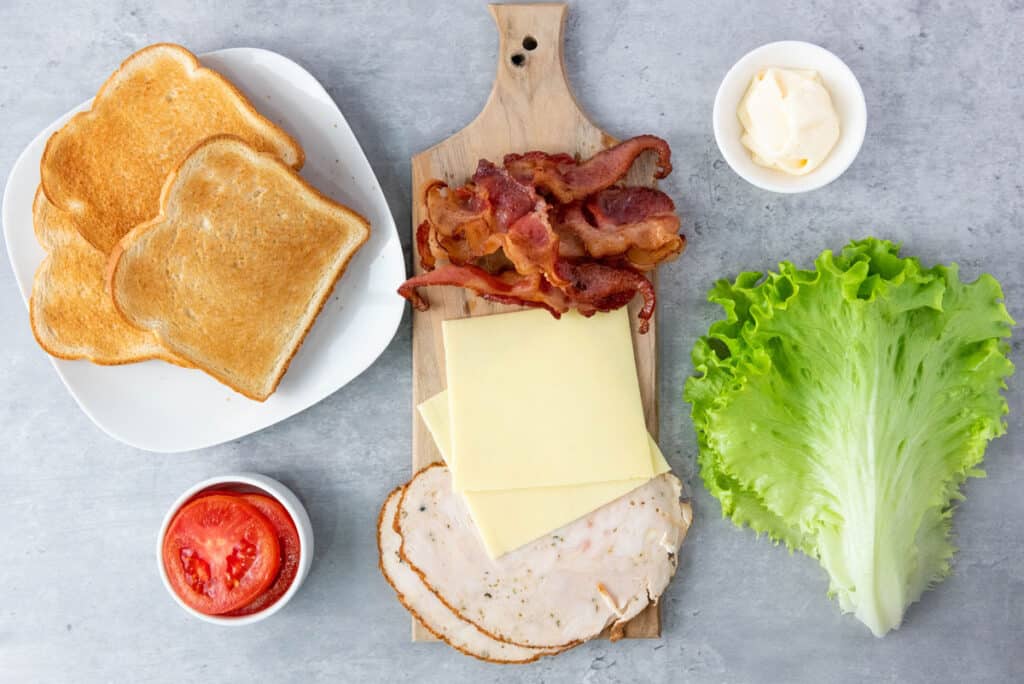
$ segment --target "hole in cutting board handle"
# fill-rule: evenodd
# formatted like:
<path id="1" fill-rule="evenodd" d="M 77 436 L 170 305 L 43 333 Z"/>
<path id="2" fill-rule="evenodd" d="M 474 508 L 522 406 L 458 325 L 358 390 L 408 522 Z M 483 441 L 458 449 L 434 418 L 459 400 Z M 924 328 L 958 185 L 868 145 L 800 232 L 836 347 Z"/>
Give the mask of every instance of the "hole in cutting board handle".
<path id="1" fill-rule="evenodd" d="M 512 55 L 510 59 L 512 64 L 517 67 L 524 67 L 526 60 L 526 56 L 521 53 L 517 53 Z"/>
<path id="2" fill-rule="evenodd" d="M 525 50 L 529 51 L 533 51 L 538 47 L 538 43 L 536 39 L 531 35 L 527 35 L 522 42 L 522 46 Z"/>

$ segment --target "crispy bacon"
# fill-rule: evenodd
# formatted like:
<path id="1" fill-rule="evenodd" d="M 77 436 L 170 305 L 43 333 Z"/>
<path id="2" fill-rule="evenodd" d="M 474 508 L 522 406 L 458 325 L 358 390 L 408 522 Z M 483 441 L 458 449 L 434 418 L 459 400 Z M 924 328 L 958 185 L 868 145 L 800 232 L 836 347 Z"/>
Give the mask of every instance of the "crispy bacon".
<path id="1" fill-rule="evenodd" d="M 499 232 L 504 232 L 520 218 L 534 210 L 539 200 L 534 188 L 515 179 L 503 168 L 497 166 L 485 158 L 478 162 L 478 167 L 472 178 L 472 183 L 486 191 L 486 196 L 493 210 Z"/>
<path id="2" fill-rule="evenodd" d="M 553 287 L 541 275 L 524 275 L 509 271 L 495 275 L 473 265 L 443 265 L 434 270 L 408 279 L 398 290 L 399 294 L 408 299 L 418 311 L 428 310 L 429 305 L 419 292 L 419 288 L 434 286 L 455 286 L 469 289 L 486 299 L 501 303 L 545 308 L 556 317 L 574 307 L 583 315 L 588 316 L 600 311 L 611 311 L 626 305 L 639 293 L 645 301 L 639 315 L 641 334 L 647 332 L 656 301 L 653 285 L 646 277 L 631 268 L 610 266 L 594 262 L 574 263 L 561 259 L 556 267 L 569 284 L 564 290 Z"/>
<path id="3" fill-rule="evenodd" d="M 563 291 L 583 315 L 591 315 L 597 311 L 611 311 L 626 305 L 638 294 L 643 297 L 644 304 L 639 314 L 640 323 L 639 331 L 642 335 L 649 330 L 649 321 L 655 309 L 656 299 L 653 284 L 642 274 L 628 267 L 617 267 L 591 261 L 576 263 L 565 260 L 559 262 L 559 272 L 571 284 Z"/>
<path id="4" fill-rule="evenodd" d="M 480 160 L 477 170 L 473 177 L 473 183 L 485 190 L 492 205 L 497 230 L 505 236 L 502 246 L 505 255 L 513 264 L 517 272 L 523 275 L 542 274 L 551 283 L 557 286 L 566 284 L 554 270 L 559 252 L 559 238 L 552 228 L 548 218 L 548 204 L 538 196 L 533 188 L 516 180 L 504 169 L 486 160 Z"/>
<path id="5" fill-rule="evenodd" d="M 598 259 L 620 257 L 639 270 L 650 270 L 659 263 L 676 257 L 685 247 L 685 238 L 678 233 L 680 222 L 672 200 L 665 194 L 655 189 L 640 187 L 614 187 L 603 190 L 585 201 L 577 201 L 561 207 L 555 219 L 555 230 L 568 245 L 562 251 L 562 256 L 578 255 L 580 249 L 588 256 Z"/>
<path id="6" fill-rule="evenodd" d="M 552 284 L 565 285 L 554 269 L 559 250 L 559 236 L 552 230 L 548 217 L 548 204 L 536 195 L 532 187 L 524 185 L 511 177 L 506 170 L 482 159 L 471 183 L 454 190 L 437 181 L 427 187 L 427 238 L 416 237 L 421 248 L 425 241 L 433 256 L 422 261 L 424 270 L 430 270 L 437 256 L 429 238 L 431 234 L 442 257 L 457 265 L 470 264 L 501 249 L 521 275 L 543 274 Z"/>
<path id="7" fill-rule="evenodd" d="M 566 154 L 550 155 L 538 152 L 507 156 L 503 167 L 481 159 L 470 182 L 454 190 L 441 181 L 431 181 L 424 190 L 427 218 L 416 229 L 416 243 L 424 273 L 406 281 L 398 290 L 420 311 L 429 307 L 418 288 L 434 286 L 464 287 L 489 300 L 503 303 L 544 308 L 557 317 L 572 308 L 587 316 L 625 306 L 638 294 L 643 297 L 639 330 L 646 333 L 655 305 L 654 285 L 641 273 L 679 255 L 685 245 L 673 201 L 665 194 L 649 188 L 615 186 L 642 152 L 653 149 L 659 156 L 659 179 L 672 170 L 667 143 L 653 136 L 636 137 L 580 163 Z"/>
<path id="8" fill-rule="evenodd" d="M 552 226 L 556 233 L 560 237 L 559 254 L 560 258 L 575 259 L 581 259 L 589 256 L 582 240 L 572 228 L 570 224 L 565 223 L 565 219 L 560 216 L 560 219 L 553 222 Z M 560 215 L 566 210 L 564 208 L 559 211 Z"/>
<path id="9" fill-rule="evenodd" d="M 445 259 L 455 263 L 469 263 L 478 258 L 496 252 L 501 246 L 504 238 L 496 233 L 494 213 L 486 191 L 471 184 L 455 189 L 448 188 L 443 182 L 433 181 L 425 191 L 428 219 L 428 246 L 431 250 L 433 259 Z"/>
<path id="10" fill-rule="evenodd" d="M 425 220 L 418 225 L 416 232 L 416 237 L 417 249 L 419 253 L 421 266 L 424 271 L 429 271 L 434 269 L 436 262 L 434 253 L 430 243 L 430 236 L 431 226 L 429 221 Z"/>
<path id="11" fill-rule="evenodd" d="M 448 264 L 409 279 L 399 288 L 398 293 L 410 301 L 417 310 L 423 311 L 428 309 L 429 305 L 419 292 L 419 288 L 434 286 L 455 286 L 469 289 L 487 299 L 501 303 L 545 308 L 557 318 L 570 309 L 570 303 L 563 292 L 553 287 L 540 275 L 522 275 L 510 270 L 496 276 L 476 266 Z"/>
<path id="12" fill-rule="evenodd" d="M 578 200 L 612 186 L 626 175 L 637 158 L 645 151 L 652 150 L 658 153 L 658 167 L 654 178 L 665 178 L 672 170 L 670 148 L 664 140 L 652 135 L 643 135 L 632 138 L 601 152 L 582 162 L 578 162 L 571 156 L 564 154 L 551 155 L 536 151 L 523 154 L 508 154 L 504 159 L 504 165 L 515 179 L 545 191 L 562 203 Z"/>

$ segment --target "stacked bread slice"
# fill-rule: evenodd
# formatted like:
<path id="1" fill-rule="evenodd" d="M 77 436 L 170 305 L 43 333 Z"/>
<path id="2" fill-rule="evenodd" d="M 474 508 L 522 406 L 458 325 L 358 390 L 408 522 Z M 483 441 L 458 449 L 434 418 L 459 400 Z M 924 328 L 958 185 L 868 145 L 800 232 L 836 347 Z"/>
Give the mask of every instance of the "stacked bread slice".
<path id="1" fill-rule="evenodd" d="M 36 271 L 30 302 L 30 316 L 33 331 L 40 345 L 53 356 L 69 359 L 85 358 L 102 365 L 122 364 L 149 359 L 161 359 L 174 363 L 183 363 L 159 343 L 154 335 L 130 325 L 117 313 L 107 292 L 105 280 L 106 256 L 86 241 L 77 230 L 71 215 L 52 204 L 40 188 L 36 193 L 33 205 L 33 220 L 36 237 L 48 254 Z"/>
<path id="2" fill-rule="evenodd" d="M 233 84 L 178 45 L 156 44 L 131 55 L 103 85 L 88 111 L 79 113 L 50 138 L 41 161 L 41 184 L 33 208 L 36 235 L 48 254 L 36 273 L 30 305 L 33 331 L 44 351 L 64 359 L 86 359 L 99 364 L 125 364 L 154 358 L 201 369 L 250 398 L 262 401 L 271 395 L 350 258 L 369 237 L 369 225 L 360 215 L 320 194 L 298 176 L 305 154 L 294 138 L 260 114 Z"/>

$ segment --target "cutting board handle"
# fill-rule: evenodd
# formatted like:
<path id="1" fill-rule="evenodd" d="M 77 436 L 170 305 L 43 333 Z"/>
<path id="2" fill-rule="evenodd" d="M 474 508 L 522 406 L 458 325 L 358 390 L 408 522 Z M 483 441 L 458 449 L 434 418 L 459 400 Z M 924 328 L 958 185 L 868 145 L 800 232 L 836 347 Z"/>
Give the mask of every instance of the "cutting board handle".
<path id="1" fill-rule="evenodd" d="M 497 25 L 499 36 L 498 64 L 496 77 L 488 105 L 513 113 L 506 118 L 522 125 L 543 126 L 546 113 L 572 108 L 582 113 L 569 86 L 563 60 L 563 38 L 567 7 L 565 3 L 542 3 L 538 4 L 491 4 L 489 9 Z"/>

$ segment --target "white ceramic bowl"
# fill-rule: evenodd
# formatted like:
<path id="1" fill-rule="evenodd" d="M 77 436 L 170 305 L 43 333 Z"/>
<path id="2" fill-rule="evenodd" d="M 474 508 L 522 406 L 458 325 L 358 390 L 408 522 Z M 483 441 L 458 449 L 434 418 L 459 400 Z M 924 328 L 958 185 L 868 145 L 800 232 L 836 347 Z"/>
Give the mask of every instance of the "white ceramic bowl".
<path id="1" fill-rule="evenodd" d="M 720 86 L 715 99 L 713 114 L 713 124 L 716 141 L 725 160 L 738 175 L 759 188 L 778 193 L 800 193 L 820 188 L 838 178 L 852 163 L 859 152 L 865 136 L 867 117 L 865 97 L 857 78 L 845 63 L 835 55 L 822 47 L 801 41 L 781 41 L 767 44 L 748 52 L 727 73 Z M 819 72 L 830 94 L 840 119 L 840 138 L 830 154 L 819 167 L 803 176 L 796 176 L 755 164 L 748 151 L 740 142 L 743 130 L 737 115 L 738 107 L 757 71 L 770 67 L 814 70 Z"/>
<path id="2" fill-rule="evenodd" d="M 295 494 L 280 482 L 256 473 L 237 473 L 214 477 L 201 481 L 182 493 L 170 508 L 164 518 L 157 541 L 157 563 L 160 576 L 164 586 L 176 602 L 187 612 L 203 621 L 215 624 L 231 626 L 242 626 L 268 618 L 286 605 L 302 584 L 310 569 L 314 550 L 312 526 L 306 510 Z M 250 615 L 237 617 L 224 617 L 204 614 L 190 607 L 179 597 L 170 584 L 162 560 L 162 546 L 164 537 L 173 517 L 186 502 L 205 490 L 222 487 L 226 485 L 241 485 L 260 490 L 278 501 L 286 510 L 296 526 L 300 545 L 298 569 L 295 579 L 282 597 L 264 610 Z"/>

